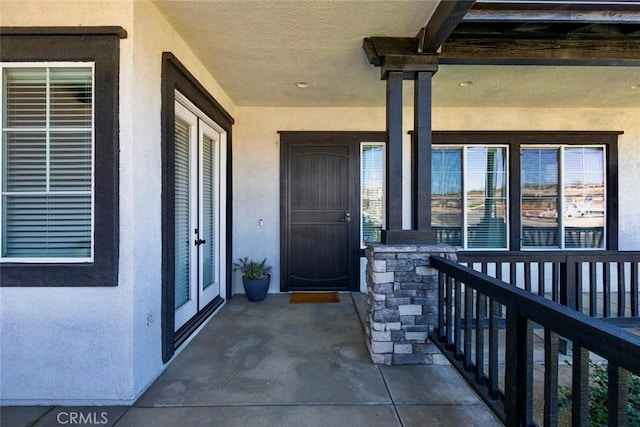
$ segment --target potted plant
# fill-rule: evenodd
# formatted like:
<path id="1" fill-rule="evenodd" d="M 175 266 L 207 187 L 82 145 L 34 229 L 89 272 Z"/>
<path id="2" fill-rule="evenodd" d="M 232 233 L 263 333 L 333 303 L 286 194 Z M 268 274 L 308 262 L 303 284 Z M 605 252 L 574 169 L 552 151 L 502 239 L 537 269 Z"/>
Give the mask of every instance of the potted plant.
<path id="1" fill-rule="evenodd" d="M 265 298 L 269 288 L 271 266 L 266 266 L 266 258 L 260 262 L 256 262 L 245 257 L 239 259 L 233 266 L 235 270 L 241 271 L 243 276 L 243 284 L 247 298 L 251 301 L 261 301 Z"/>

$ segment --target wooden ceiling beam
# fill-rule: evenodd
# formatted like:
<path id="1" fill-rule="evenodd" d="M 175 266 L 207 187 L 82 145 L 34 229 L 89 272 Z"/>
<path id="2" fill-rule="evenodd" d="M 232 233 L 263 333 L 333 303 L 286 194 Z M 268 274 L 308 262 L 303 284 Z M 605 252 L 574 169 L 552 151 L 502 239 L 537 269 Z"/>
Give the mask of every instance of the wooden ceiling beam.
<path id="1" fill-rule="evenodd" d="M 550 39 L 525 39 L 507 38 L 503 39 L 487 38 L 465 38 L 450 38 L 444 46 L 439 56 L 439 64 L 496 65 L 563 65 L 602 66 L 640 66 L 640 40 L 606 40 L 568 39 L 564 40 Z"/>
<path id="2" fill-rule="evenodd" d="M 418 43 L 416 38 L 408 37 L 368 37 L 363 40 L 363 48 L 370 63 L 375 66 L 381 66 L 385 56 L 392 55 L 407 55 L 418 54 L 417 49 Z"/>
<path id="3" fill-rule="evenodd" d="M 419 72 L 425 72 L 436 73 L 438 69 L 438 56 L 435 54 L 414 54 L 412 55 L 389 55 L 385 57 L 381 67 L 381 79 L 385 80 L 390 72 L 401 72 L 404 80 L 415 80 Z"/>
<path id="4" fill-rule="evenodd" d="M 534 22 L 538 21 L 553 22 L 559 22 L 612 23 L 640 23 L 640 1 L 628 1 L 624 3 L 617 2 L 595 1 L 579 3 L 556 2 L 552 1 L 524 2 L 502 2 L 478 0 L 475 6 L 465 15 L 463 22 L 499 22 L 503 21 L 518 22 Z"/>
<path id="5" fill-rule="evenodd" d="M 435 73 L 438 68 L 438 60 L 436 54 L 423 54 L 417 53 L 418 40 L 414 38 L 378 37 L 370 37 L 363 40 L 363 48 L 370 63 L 381 68 L 381 79 L 386 80 L 390 72 L 397 72 L 402 73 L 403 79 L 408 80 L 415 79 L 416 73 L 421 72 L 430 72 Z"/>
<path id="6" fill-rule="evenodd" d="M 370 63 L 375 66 L 381 67 L 381 78 L 385 80 L 390 72 L 401 72 L 404 79 L 415 79 L 418 72 L 427 72 L 436 73 L 438 66 L 437 52 L 475 3 L 475 0 L 458 0 L 452 1 L 446 0 L 439 3 L 436 9 L 424 28 L 423 27 L 416 37 L 369 37 L 364 39 L 363 48 Z"/>
<path id="7" fill-rule="evenodd" d="M 426 25 L 417 35 L 418 43 L 418 53 L 435 54 L 470 10 L 476 2 L 473 0 L 458 0 L 456 1 L 440 1 L 436 9 Z"/>

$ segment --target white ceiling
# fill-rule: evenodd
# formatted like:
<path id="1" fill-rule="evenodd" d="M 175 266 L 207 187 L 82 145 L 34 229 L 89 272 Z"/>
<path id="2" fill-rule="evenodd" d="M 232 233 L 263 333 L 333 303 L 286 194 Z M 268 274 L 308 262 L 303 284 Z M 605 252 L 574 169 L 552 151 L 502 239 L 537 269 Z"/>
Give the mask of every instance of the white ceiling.
<path id="1" fill-rule="evenodd" d="M 362 48 L 363 37 L 375 36 L 412 37 L 426 24 L 440 0 L 153 0 L 158 8 L 210 71 L 237 106 L 314 107 L 384 106 L 385 100 L 385 83 L 381 81 L 379 69 L 369 64 Z M 626 67 L 541 67 L 519 66 L 466 66 L 442 65 L 434 78 L 433 100 L 436 106 L 555 107 L 640 107 L 640 87 L 631 90 L 631 86 L 640 86 L 640 68 Z M 295 86 L 298 81 L 309 82 L 309 88 L 300 89 Z M 458 84 L 464 81 L 474 81 L 472 85 L 463 87 Z"/>
<path id="2" fill-rule="evenodd" d="M 529 66 L 452 66 L 442 65 L 434 78 L 434 103 L 440 106 L 509 107 L 540 107 L 629 108 L 640 108 L 640 67 L 589 67 Z M 474 81 L 472 86 L 462 87 L 458 84 L 465 81 Z"/>

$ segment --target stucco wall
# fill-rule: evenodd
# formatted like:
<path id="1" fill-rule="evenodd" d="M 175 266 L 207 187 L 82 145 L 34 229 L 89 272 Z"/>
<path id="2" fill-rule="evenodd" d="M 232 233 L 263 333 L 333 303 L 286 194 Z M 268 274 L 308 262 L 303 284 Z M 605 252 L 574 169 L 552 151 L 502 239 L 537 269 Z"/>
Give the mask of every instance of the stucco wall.
<path id="1" fill-rule="evenodd" d="M 3 0 L 0 4 L 0 26 L 122 26 L 129 36 L 121 41 L 120 70 L 120 246 L 119 282 L 118 287 L 100 288 L 0 288 L 0 368 L 2 404 L 125 404 L 133 402 L 163 368 L 161 357 L 161 169 L 160 161 L 161 57 L 163 51 L 171 51 L 233 116 L 235 107 L 224 92 L 151 3 L 145 0 L 83 1 Z M 147 315 L 151 315 L 152 323 L 147 328 Z"/>
<path id="2" fill-rule="evenodd" d="M 27 403 L 33 400 L 39 403 L 91 400 L 99 397 L 104 400 L 116 402 L 133 396 L 131 329 L 132 317 L 132 287 L 121 270 L 121 286 L 109 288 L 0 288 L 0 346 L 2 350 L 0 372 L 2 379 L 0 392 L 3 403 Z M 15 26 L 118 25 L 131 32 L 133 18 L 133 4 L 126 2 L 101 1 L 87 2 L 3 1 L 0 5 L 0 26 Z M 130 70 L 133 47 L 132 38 L 121 40 L 120 113 L 123 117 L 131 113 L 131 77 L 124 70 Z M 130 122 L 121 123 L 120 143 L 125 147 L 131 139 L 132 132 Z M 121 208 L 125 218 L 127 210 Z"/>
<path id="3" fill-rule="evenodd" d="M 385 130 L 385 111 L 380 108 L 310 108 L 302 109 L 278 108 L 238 107 L 234 144 L 233 174 L 234 184 L 234 259 L 243 256 L 259 258 L 267 257 L 274 268 L 270 292 L 279 292 L 280 235 L 279 177 L 279 130 Z M 435 107 L 433 114 L 433 126 L 435 130 L 619 130 L 626 132 L 619 137 L 620 239 L 620 250 L 640 250 L 640 226 L 635 219 L 635 184 L 640 178 L 638 166 L 640 159 L 640 110 L 560 109 L 538 109 L 516 108 L 503 109 L 475 108 L 441 108 Z M 406 109 L 404 127 L 406 131 L 412 128 L 412 109 Z M 234 278 L 234 292 L 243 292 L 240 278 L 237 274 Z M 261 228 L 258 222 L 261 217 L 264 224 Z M 408 198 L 405 188 L 405 205 Z M 409 222 L 404 218 L 405 227 Z"/>

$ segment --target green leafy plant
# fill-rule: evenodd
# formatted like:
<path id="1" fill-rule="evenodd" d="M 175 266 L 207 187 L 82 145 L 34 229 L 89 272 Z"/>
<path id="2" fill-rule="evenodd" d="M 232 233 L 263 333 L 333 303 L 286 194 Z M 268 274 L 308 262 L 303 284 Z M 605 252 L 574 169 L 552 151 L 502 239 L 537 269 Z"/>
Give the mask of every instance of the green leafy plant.
<path id="1" fill-rule="evenodd" d="M 606 426 L 608 422 L 608 368 L 606 364 L 601 364 L 590 361 L 589 382 L 589 406 L 588 413 L 590 426 Z M 628 410 L 629 422 L 631 426 L 640 426 L 640 377 L 629 372 L 628 379 Z M 559 388 L 561 396 L 559 402 L 560 408 L 570 408 L 572 396 L 570 387 L 563 386 Z"/>
<path id="2" fill-rule="evenodd" d="M 233 264 L 233 269 L 241 271 L 244 279 L 251 280 L 257 280 L 269 278 L 271 267 L 266 265 L 266 258 L 261 262 L 256 262 L 245 257 L 240 259 Z"/>

